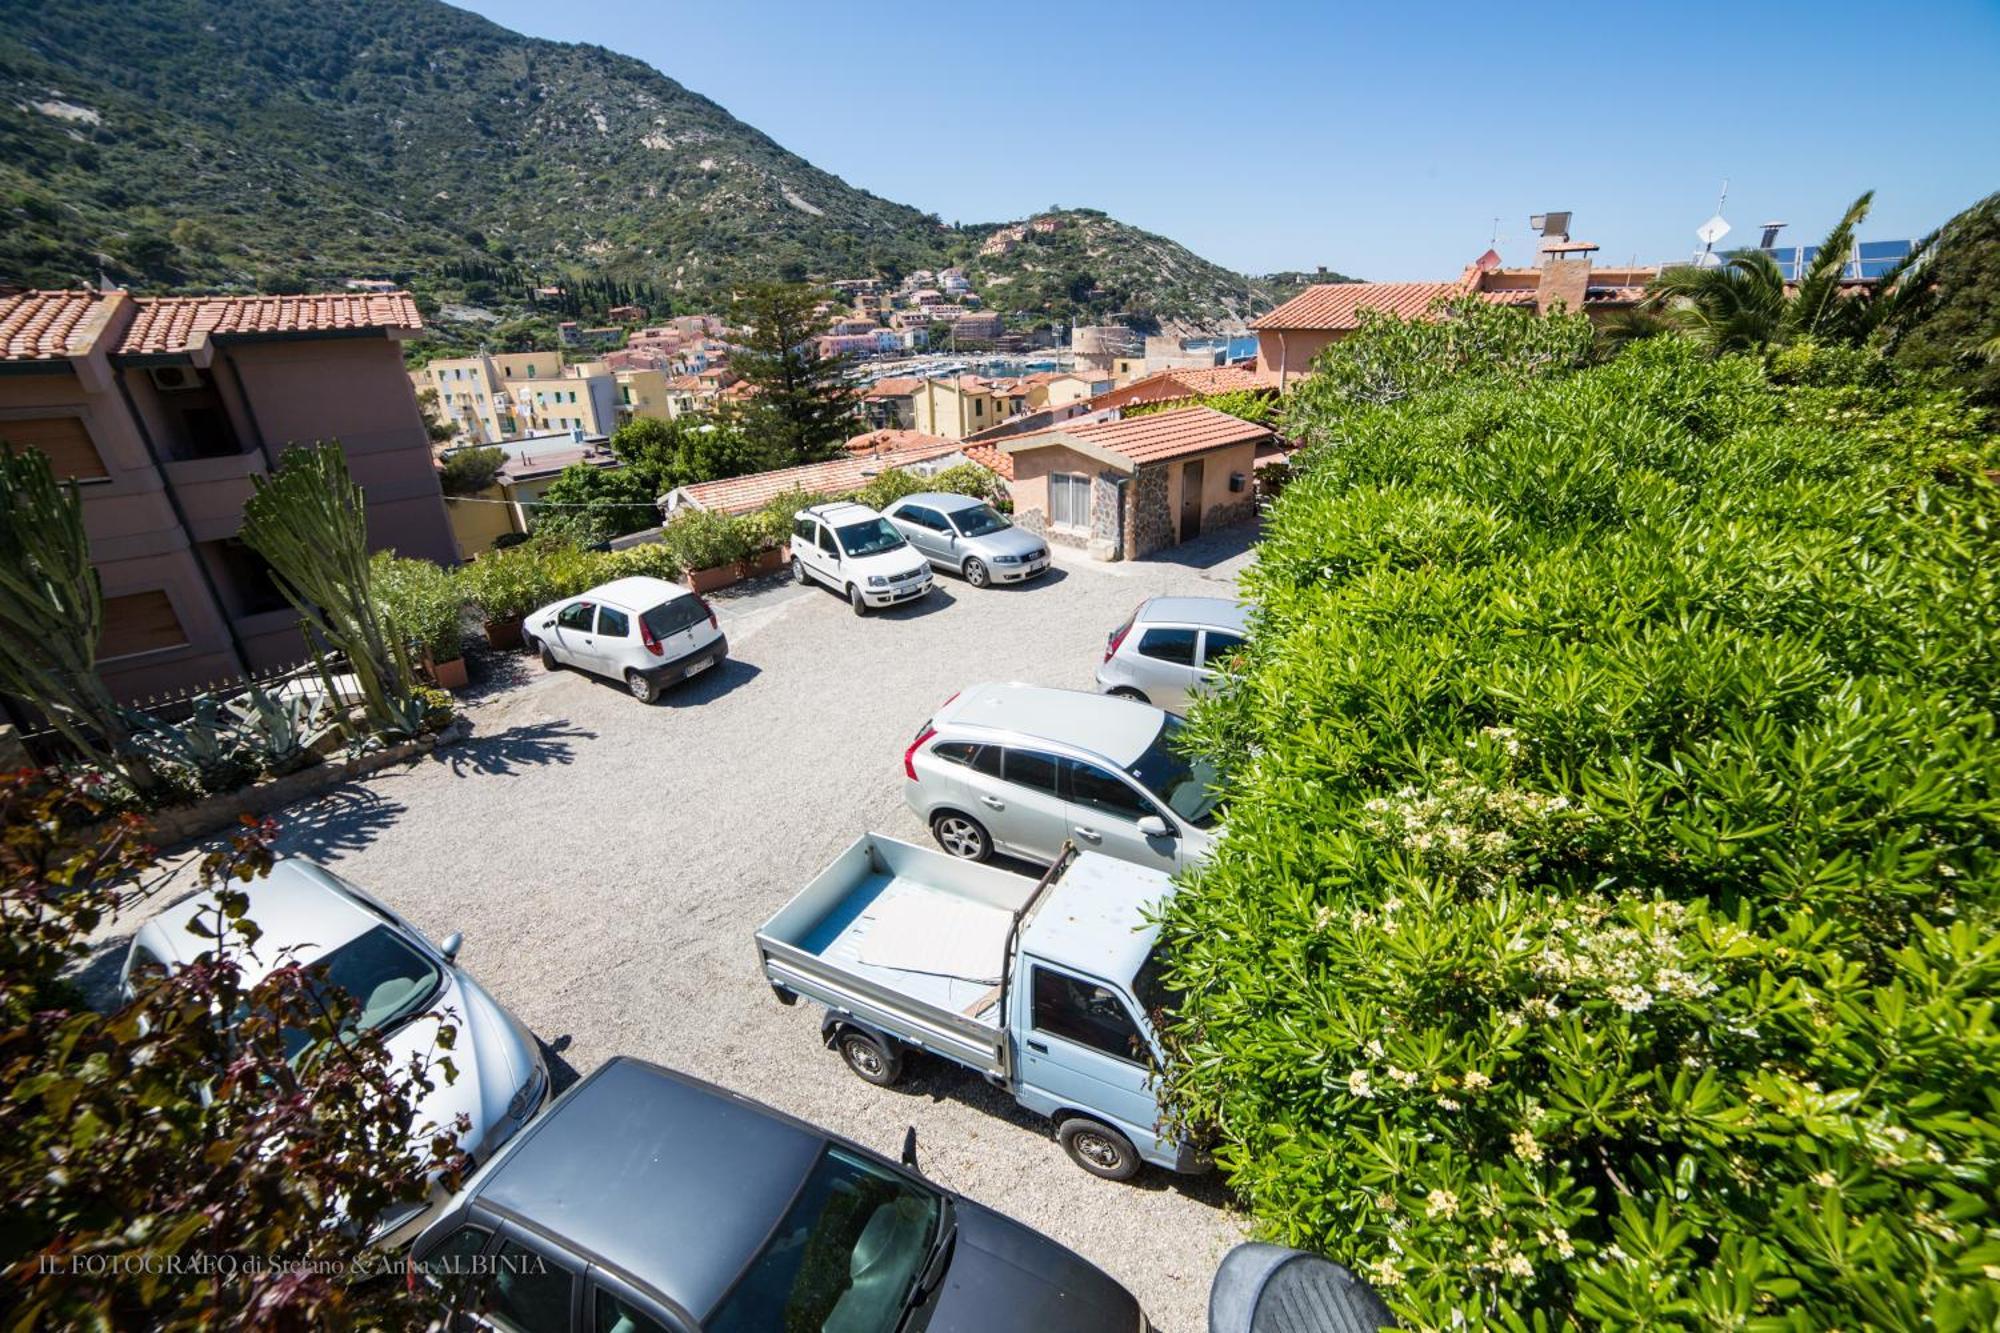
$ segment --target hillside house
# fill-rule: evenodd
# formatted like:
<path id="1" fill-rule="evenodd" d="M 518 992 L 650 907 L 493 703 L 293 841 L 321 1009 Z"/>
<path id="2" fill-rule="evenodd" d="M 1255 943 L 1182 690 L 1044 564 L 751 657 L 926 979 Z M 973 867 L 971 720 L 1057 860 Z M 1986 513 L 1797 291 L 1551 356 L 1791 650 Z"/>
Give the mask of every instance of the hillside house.
<path id="1" fill-rule="evenodd" d="M 58 476 L 76 479 L 105 605 L 98 669 L 116 697 L 129 701 L 298 663 L 307 656 L 296 613 L 274 585 L 266 563 L 237 536 L 256 476 L 272 471 L 288 444 L 338 440 L 351 474 L 365 492 L 370 546 L 450 565 L 458 559 L 425 427 L 399 345 L 423 326 L 408 293 L 159 298 L 114 291 L 31 291 L 0 297 L 0 439 L 47 454 Z"/>

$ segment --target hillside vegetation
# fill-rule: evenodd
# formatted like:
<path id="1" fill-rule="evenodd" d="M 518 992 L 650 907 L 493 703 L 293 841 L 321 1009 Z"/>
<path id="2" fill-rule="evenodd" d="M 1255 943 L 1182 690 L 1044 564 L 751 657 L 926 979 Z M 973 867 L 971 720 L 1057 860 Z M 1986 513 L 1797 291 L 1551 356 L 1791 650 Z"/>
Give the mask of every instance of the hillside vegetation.
<path id="1" fill-rule="evenodd" d="M 1228 775 L 1227 832 L 1215 859 L 1177 898 L 1166 927 L 1179 1006 L 1172 1092 L 1182 1115 L 1219 1131 L 1219 1159 L 1269 1235 L 1351 1263 L 1413 1328 L 1968 1329 L 2000 1326 L 1995 1182 L 2000 1176 L 2000 937 L 1994 932 L 2000 841 L 1996 438 L 1956 396 L 1890 383 L 1881 365 L 1799 344 L 1766 363 L 1656 337 L 1588 370 L 1548 320 L 1510 336 L 1492 311 L 1486 331 L 1378 323 L 1326 353 L 1289 417 L 1310 452 L 1277 505 L 1243 589 L 1259 606 L 1247 661 L 1193 723 L 1200 745 Z"/>
<path id="2" fill-rule="evenodd" d="M 366 276 L 414 283 L 437 301 L 517 303 L 531 284 L 585 276 L 655 288 L 689 309 L 713 302 L 743 280 L 827 279 L 937 267 L 979 246 L 987 231 L 945 228 L 936 217 L 848 186 L 644 63 L 600 48 L 531 39 L 434 0 L 264 0 L 245 6 L 214 0 L 69 0 L 59 6 L 0 0 L 0 277 L 50 287 L 108 278 L 144 289 L 302 289 Z M 1256 286 L 1165 241 L 1098 217 L 1061 240 L 1057 276 L 1072 277 L 1076 258 L 1118 304 L 1175 318 L 1205 318 L 1260 306 Z M 1015 270 L 1018 311 L 1064 317 L 1075 305 L 1056 282 Z"/>

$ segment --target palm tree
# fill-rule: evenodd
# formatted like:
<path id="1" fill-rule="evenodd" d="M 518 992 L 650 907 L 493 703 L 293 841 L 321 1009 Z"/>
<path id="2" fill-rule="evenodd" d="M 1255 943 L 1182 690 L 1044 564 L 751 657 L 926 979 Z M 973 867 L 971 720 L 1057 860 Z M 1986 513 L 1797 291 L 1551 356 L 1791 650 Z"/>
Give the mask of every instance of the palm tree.
<path id="1" fill-rule="evenodd" d="M 1874 192 L 1868 190 L 1855 201 L 1817 249 L 1807 269 L 1795 284 L 1790 284 L 1774 259 L 1765 251 L 1741 251 L 1714 268 L 1687 267 L 1667 270 L 1656 282 L 1648 306 L 1662 311 L 1679 329 L 1715 352 L 1758 352 L 1799 339 L 1838 342 L 1862 342 L 1884 321 L 1912 285 L 1904 281 L 1922 262 L 1936 236 L 1927 237 L 1883 277 L 1863 291 L 1842 291 L 1842 273 L 1852 252 L 1855 230 L 1868 214 Z"/>

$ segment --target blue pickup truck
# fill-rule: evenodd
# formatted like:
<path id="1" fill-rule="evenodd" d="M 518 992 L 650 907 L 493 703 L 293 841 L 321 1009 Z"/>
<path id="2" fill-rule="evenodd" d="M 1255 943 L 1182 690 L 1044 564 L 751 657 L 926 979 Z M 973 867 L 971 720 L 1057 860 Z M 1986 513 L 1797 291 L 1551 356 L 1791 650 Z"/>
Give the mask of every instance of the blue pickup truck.
<path id="1" fill-rule="evenodd" d="M 1163 1059 L 1151 1017 L 1167 1007 L 1153 954 L 1158 927 L 1148 918 L 1173 890 L 1168 874 L 1090 852 L 1067 850 L 1039 881 L 871 833 L 851 845 L 756 933 L 761 966 L 780 1000 L 790 1005 L 801 995 L 825 1007 L 822 1036 L 861 1078 L 883 1087 L 898 1081 L 907 1055 L 920 1050 L 971 1068 L 1055 1125 L 1058 1140 L 1078 1166 L 1107 1179 L 1127 1180 L 1146 1162 L 1182 1173 L 1207 1169 L 1206 1155 L 1161 1126 L 1154 1077 Z"/>

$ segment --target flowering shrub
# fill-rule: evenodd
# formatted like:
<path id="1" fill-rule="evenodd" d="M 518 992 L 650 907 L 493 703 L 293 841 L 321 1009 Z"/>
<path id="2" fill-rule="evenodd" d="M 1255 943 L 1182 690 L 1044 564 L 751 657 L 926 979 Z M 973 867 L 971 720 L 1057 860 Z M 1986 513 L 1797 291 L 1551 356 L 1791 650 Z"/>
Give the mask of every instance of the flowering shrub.
<path id="1" fill-rule="evenodd" d="M 1218 1160 L 1272 1238 L 1321 1250 L 1367 1274 L 1409 1327 L 1990 1328 L 2000 1324 L 2000 1101 L 2000 939 L 1994 929 L 2000 774 L 1996 442 L 1956 399 L 1828 373 L 1775 384 L 1752 359 L 1706 360 L 1662 337 L 1596 367 L 1535 378 L 1448 375 L 1409 401 L 1304 403 L 1311 457 L 1275 507 L 1244 589 L 1259 607 L 1245 661 L 1193 718 L 1192 738 L 1227 774 L 1226 832 L 1213 861 L 1178 894 L 1164 928 L 1178 1005 L 1168 1082 L 1177 1115 L 1216 1134 Z"/>

